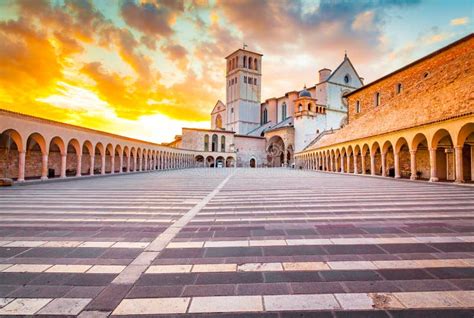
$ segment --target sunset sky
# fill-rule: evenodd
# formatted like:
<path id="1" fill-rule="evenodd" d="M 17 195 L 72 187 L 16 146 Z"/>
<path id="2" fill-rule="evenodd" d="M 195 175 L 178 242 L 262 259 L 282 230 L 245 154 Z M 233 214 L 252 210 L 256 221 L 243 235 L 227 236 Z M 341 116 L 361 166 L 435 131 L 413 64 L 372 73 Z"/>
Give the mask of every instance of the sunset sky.
<path id="1" fill-rule="evenodd" d="M 359 73 L 367 83 L 473 31 L 473 0 L 431 1 L 363 1 L 223 0 L 165 1 L 75 0 L 36 0 L 20 1 L 0 0 L 0 108 L 156 142 L 171 141 L 175 135 L 181 133 L 181 126 L 209 128 L 209 113 L 218 99 L 225 101 L 225 56 L 246 43 L 249 49 L 263 53 L 262 99 L 281 95 L 285 92 L 316 84 L 318 70 L 324 67 L 334 69 L 342 60 L 345 50 Z"/>

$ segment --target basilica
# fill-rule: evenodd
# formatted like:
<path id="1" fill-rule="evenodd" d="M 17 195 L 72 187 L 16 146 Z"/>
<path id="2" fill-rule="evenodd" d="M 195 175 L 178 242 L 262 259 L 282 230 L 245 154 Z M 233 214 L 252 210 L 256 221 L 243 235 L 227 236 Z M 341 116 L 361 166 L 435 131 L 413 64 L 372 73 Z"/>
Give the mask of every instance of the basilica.
<path id="1" fill-rule="evenodd" d="M 246 49 L 239 49 L 226 57 L 226 96 L 225 103 L 218 100 L 211 112 L 211 130 L 183 128 L 182 133 L 170 146 L 204 152 L 198 159 L 199 165 L 211 167 L 235 166 L 240 167 L 279 167 L 294 166 L 294 154 L 304 150 L 328 132 L 340 129 L 347 123 L 347 103 L 345 95 L 363 86 L 363 78 L 360 77 L 346 54 L 339 66 L 333 71 L 327 68 L 320 69 L 314 85 L 298 90 L 290 90 L 277 97 L 261 100 L 262 74 L 263 55 Z"/>

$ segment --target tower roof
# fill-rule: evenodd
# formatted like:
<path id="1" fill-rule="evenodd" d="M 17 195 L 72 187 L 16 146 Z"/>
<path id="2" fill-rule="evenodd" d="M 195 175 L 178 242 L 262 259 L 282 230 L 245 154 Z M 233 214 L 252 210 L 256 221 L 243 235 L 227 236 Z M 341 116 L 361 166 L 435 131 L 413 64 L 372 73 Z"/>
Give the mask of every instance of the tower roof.
<path id="1" fill-rule="evenodd" d="M 255 52 L 243 49 L 238 49 L 236 50 L 224 58 L 226 59 L 238 52 L 240 51 L 245 52 L 256 55 L 261 56 L 262 56 L 264 55 L 256 52 Z"/>

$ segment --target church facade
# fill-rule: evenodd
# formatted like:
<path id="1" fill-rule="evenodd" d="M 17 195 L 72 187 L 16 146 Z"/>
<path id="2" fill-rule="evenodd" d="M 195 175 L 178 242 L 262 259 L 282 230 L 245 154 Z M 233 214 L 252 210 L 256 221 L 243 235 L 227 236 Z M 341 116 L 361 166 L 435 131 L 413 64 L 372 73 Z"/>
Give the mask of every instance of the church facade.
<path id="1" fill-rule="evenodd" d="M 226 104 L 219 99 L 211 112 L 211 129 L 207 130 L 187 128 L 183 128 L 182 133 L 171 145 L 175 147 L 207 152 L 203 157 L 197 158 L 201 166 L 273 167 L 294 166 L 294 154 L 304 150 L 316 140 L 328 132 L 339 129 L 346 124 L 348 108 L 345 95 L 363 86 L 363 80 L 358 74 L 347 55 L 334 71 L 326 68 L 320 70 L 315 85 L 301 90 L 290 90 L 278 97 L 274 97 L 261 101 L 263 54 L 243 49 L 238 49 L 226 57 Z M 237 159 L 234 161 L 227 160 L 230 154 Z"/>

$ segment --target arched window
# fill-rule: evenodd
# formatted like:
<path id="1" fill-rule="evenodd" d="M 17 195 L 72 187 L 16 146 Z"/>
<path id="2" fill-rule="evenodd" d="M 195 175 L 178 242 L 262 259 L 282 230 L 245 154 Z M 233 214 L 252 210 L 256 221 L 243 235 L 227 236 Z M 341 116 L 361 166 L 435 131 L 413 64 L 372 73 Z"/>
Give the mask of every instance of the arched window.
<path id="1" fill-rule="evenodd" d="M 243 58 L 243 67 L 246 68 L 247 66 L 247 58 L 245 55 Z"/>
<path id="2" fill-rule="evenodd" d="M 252 69 L 252 58 L 249 57 L 248 64 L 248 68 L 251 69 Z"/>
<path id="3" fill-rule="evenodd" d="M 221 136 L 221 152 L 225 152 L 225 138 L 226 140 L 225 136 Z"/>
<path id="4" fill-rule="evenodd" d="M 216 117 L 215 122 L 215 127 L 219 129 L 223 128 L 222 127 L 222 118 L 220 114 L 219 113 Z"/>
<path id="5" fill-rule="evenodd" d="M 255 57 L 254 62 L 254 66 L 255 70 L 258 70 L 257 60 Z"/>
<path id="6" fill-rule="evenodd" d="M 204 137 L 204 151 L 209 151 L 209 135 L 206 134 Z"/>
<path id="7" fill-rule="evenodd" d="M 298 110 L 300 113 L 303 109 L 303 108 L 302 104 L 299 104 L 298 106 Z"/>
<path id="8" fill-rule="evenodd" d="M 212 139 L 212 152 L 214 152 L 218 151 L 218 136 L 215 134 L 213 134 Z"/>
<path id="9" fill-rule="evenodd" d="M 285 102 L 282 105 L 281 114 L 282 120 L 285 120 L 287 117 L 287 106 Z"/>
<path id="10" fill-rule="evenodd" d="M 311 111 L 312 111 L 312 104 L 310 103 L 308 103 L 308 110 Z"/>
<path id="11" fill-rule="evenodd" d="M 237 55 L 235 58 L 235 68 L 238 68 L 239 66 L 239 60 Z"/>
<path id="12" fill-rule="evenodd" d="M 268 112 L 266 108 L 265 108 L 263 112 L 263 124 L 267 123 L 268 119 Z"/>

